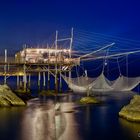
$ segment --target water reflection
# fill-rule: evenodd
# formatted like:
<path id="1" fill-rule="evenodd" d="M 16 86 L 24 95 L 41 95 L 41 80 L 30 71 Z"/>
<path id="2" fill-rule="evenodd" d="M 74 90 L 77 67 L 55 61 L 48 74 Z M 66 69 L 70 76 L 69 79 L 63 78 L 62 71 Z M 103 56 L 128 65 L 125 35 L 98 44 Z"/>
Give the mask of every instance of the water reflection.
<path id="1" fill-rule="evenodd" d="M 132 139 L 139 140 L 140 138 L 140 123 L 132 122 L 130 122 L 124 119 L 120 118 L 119 121 L 123 131 L 126 136 L 128 137 L 128 136 Z"/>
<path id="2" fill-rule="evenodd" d="M 79 135 L 78 134 L 78 124 L 76 123 L 75 116 L 75 114 L 76 112 L 67 113 L 75 108 L 73 103 L 60 103 L 60 111 L 55 111 L 55 106 L 53 101 L 51 100 L 45 101 L 41 101 L 38 99 L 35 100 L 32 100 L 28 103 L 29 105 L 27 109 L 23 112 L 21 127 L 21 139 L 24 140 L 54 140 L 58 139 L 63 140 L 77 140 L 81 139 Z"/>

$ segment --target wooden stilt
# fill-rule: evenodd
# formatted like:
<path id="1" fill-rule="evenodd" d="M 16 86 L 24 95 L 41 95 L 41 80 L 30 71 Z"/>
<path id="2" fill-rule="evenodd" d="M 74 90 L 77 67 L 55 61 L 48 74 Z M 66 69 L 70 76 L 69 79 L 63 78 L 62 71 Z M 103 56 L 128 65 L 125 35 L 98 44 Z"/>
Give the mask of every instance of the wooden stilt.
<path id="1" fill-rule="evenodd" d="M 19 75 L 17 75 L 17 89 L 19 89 Z"/>
<path id="2" fill-rule="evenodd" d="M 24 71 L 23 80 L 24 86 L 23 87 L 25 92 L 27 90 L 27 86 L 26 88 L 27 84 L 27 80 L 26 71 L 26 67 L 24 63 L 24 69 L 23 67 Z"/>
<path id="3" fill-rule="evenodd" d="M 38 86 L 40 90 L 40 84 L 41 76 L 39 71 L 38 76 Z"/>
<path id="4" fill-rule="evenodd" d="M 55 76 L 55 90 L 57 94 L 58 92 L 58 73 L 56 73 Z"/>
<path id="5" fill-rule="evenodd" d="M 69 81 L 71 81 L 71 68 L 69 71 Z"/>
<path id="6" fill-rule="evenodd" d="M 21 78 L 23 78 L 19 76 L 19 84 L 20 88 L 23 88 L 23 82 Z"/>
<path id="7" fill-rule="evenodd" d="M 30 89 L 31 83 L 31 75 L 29 73 L 28 80 L 28 86 Z"/>
<path id="8" fill-rule="evenodd" d="M 57 43 L 58 35 L 58 31 L 56 31 L 56 35 L 55 46 L 55 60 L 56 58 L 55 65 L 55 90 L 57 95 L 58 91 L 58 70 L 57 67 L 58 69 L 57 64 L 57 56 L 58 58 L 57 50 L 58 48 Z"/>
<path id="9" fill-rule="evenodd" d="M 50 87 L 50 75 L 49 71 L 50 65 L 49 67 L 50 57 L 50 53 L 49 51 L 48 60 L 48 75 L 47 79 L 48 77 L 47 82 L 47 88 L 49 91 Z"/>
<path id="10" fill-rule="evenodd" d="M 46 85 L 46 81 L 45 72 L 43 72 L 43 84 L 44 88 Z"/>
<path id="11" fill-rule="evenodd" d="M 47 82 L 47 88 L 49 91 L 50 87 L 50 76 L 49 69 L 49 65 L 48 68 L 48 75 L 47 79 L 48 77 Z"/>
<path id="12" fill-rule="evenodd" d="M 60 69 L 60 82 L 59 86 L 60 88 L 60 92 L 62 92 L 62 83 L 61 70 L 61 66 Z"/>
<path id="13" fill-rule="evenodd" d="M 4 84 L 8 83 L 7 82 L 7 79 L 6 74 L 5 72 L 4 79 Z"/>

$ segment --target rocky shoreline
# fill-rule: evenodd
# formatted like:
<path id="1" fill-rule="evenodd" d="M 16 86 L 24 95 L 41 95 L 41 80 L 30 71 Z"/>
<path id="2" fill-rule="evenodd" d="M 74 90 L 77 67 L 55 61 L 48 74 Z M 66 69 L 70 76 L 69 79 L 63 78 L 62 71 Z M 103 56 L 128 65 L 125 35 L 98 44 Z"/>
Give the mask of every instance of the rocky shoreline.
<path id="1" fill-rule="evenodd" d="M 136 122 L 140 122 L 140 95 L 136 95 L 132 98 L 134 99 L 131 99 L 130 104 L 127 105 L 123 107 L 119 113 L 119 116 L 126 119 L 126 120 Z"/>
<path id="2" fill-rule="evenodd" d="M 7 107 L 14 106 L 24 106 L 27 104 L 21 99 L 14 93 L 12 91 L 7 85 L 0 85 L 0 106 L 9 106 Z"/>

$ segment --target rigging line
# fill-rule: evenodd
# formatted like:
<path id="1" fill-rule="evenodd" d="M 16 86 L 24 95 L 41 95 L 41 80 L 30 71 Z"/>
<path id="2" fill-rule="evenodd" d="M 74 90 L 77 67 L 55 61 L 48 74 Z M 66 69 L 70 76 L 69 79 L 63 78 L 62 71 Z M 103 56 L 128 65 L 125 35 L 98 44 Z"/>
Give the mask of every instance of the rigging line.
<path id="1" fill-rule="evenodd" d="M 88 40 L 84 42 L 82 41 L 82 43 L 87 43 L 88 41 L 89 43 L 93 43 L 94 42 L 99 44 L 103 44 L 104 43 L 116 42 L 116 44 L 120 45 L 126 48 L 127 47 L 133 46 L 134 49 L 134 45 L 137 50 L 140 47 L 140 44 L 132 44 L 132 43 L 131 44 L 127 42 L 127 43 L 125 43 L 117 40 L 109 40 L 108 42 L 106 38 L 105 41 L 102 39 L 101 40 L 92 41 Z M 79 42 L 81 42 L 80 40 Z M 95 38 L 94 39 L 95 40 Z M 81 40 L 82 40 L 82 39 Z M 83 39 L 84 40 L 84 39 Z"/>
<path id="2" fill-rule="evenodd" d="M 117 62 L 114 62 L 109 60 L 108 59 L 109 63 L 114 64 L 118 62 L 120 63 L 124 61 L 124 59 L 120 60 L 117 59 Z"/>
<path id="3" fill-rule="evenodd" d="M 79 79 L 79 75 L 77 65 L 76 68 L 76 72 L 78 79 L 78 86 L 80 82 Z"/>
<path id="4" fill-rule="evenodd" d="M 137 59 L 130 62 L 129 61 L 129 65 L 134 63 L 139 60 L 140 60 L 140 58 Z M 126 63 L 122 62 L 124 63 L 120 64 L 121 68 L 123 66 L 126 66 Z M 112 71 L 117 69 L 119 68 L 114 68 L 109 71 Z M 126 58 L 125 59 L 126 61 Z"/>
<path id="5" fill-rule="evenodd" d="M 91 57 L 95 56 L 93 57 L 97 56 L 95 57 L 103 55 L 105 52 L 106 51 L 102 51 L 95 53 L 97 54 L 92 54 L 91 52 L 97 51 L 95 50 L 89 52 L 87 51 L 82 51 L 77 54 L 81 54 L 82 55 L 81 58 L 83 56 L 88 57 L 92 56 Z M 90 55 L 87 55 L 88 54 Z M 85 56 L 86 55 L 88 56 Z"/>
<path id="6" fill-rule="evenodd" d="M 110 44 L 110 42 L 105 42 L 107 43 L 103 42 L 94 42 L 96 41 L 92 42 L 82 42 L 78 41 L 80 42 L 75 42 L 74 45 L 77 46 L 81 47 L 84 46 L 88 46 L 86 45 L 91 46 L 99 47 L 101 45 L 106 44 Z"/>
<path id="7" fill-rule="evenodd" d="M 94 44 L 86 44 L 78 45 L 79 44 L 75 45 L 75 48 L 84 49 L 84 50 L 87 49 L 99 49 L 101 45 L 104 46 L 105 44 L 96 45 Z"/>
<path id="8" fill-rule="evenodd" d="M 128 55 L 128 53 L 126 56 L 126 74 L 128 78 Z M 128 85 L 128 79 L 127 80 L 127 87 Z"/>
<path id="9" fill-rule="evenodd" d="M 117 61 L 114 62 L 114 60 L 117 60 L 119 62 L 121 62 L 125 60 L 126 58 L 124 56 L 122 57 L 123 56 L 115 58 L 112 60 L 111 59 L 113 58 L 109 59 L 108 59 L 110 63 L 117 63 L 115 62 Z M 119 60 L 120 59 L 122 60 Z"/>
<path id="10" fill-rule="evenodd" d="M 131 49 L 129 48 L 126 49 L 122 48 L 117 48 L 120 50 L 115 50 L 116 51 L 129 51 L 127 50 L 132 51 L 136 51 L 140 49 L 140 48 Z M 114 51 L 114 50 L 110 50 L 110 51 Z"/>
<path id="11" fill-rule="evenodd" d="M 90 33 L 92 34 L 96 34 L 108 37 L 117 38 L 123 40 L 134 42 L 136 42 L 140 43 L 140 41 L 136 40 L 134 40 L 126 38 L 118 37 L 119 36 L 107 35 L 101 33 L 91 32 Z M 90 32 L 85 31 L 86 32 L 87 32 L 88 35 L 89 33 Z M 81 31 L 83 32 L 82 29 Z M 77 31 L 78 31 L 78 30 L 77 29 Z"/>
<path id="12" fill-rule="evenodd" d="M 106 57 L 108 54 L 109 47 L 106 51 L 106 53 L 104 57 L 103 64 L 102 74 L 103 72 L 104 74 L 106 63 Z"/>
<path id="13" fill-rule="evenodd" d="M 73 49 L 78 51 L 78 53 L 85 52 L 83 53 L 89 52 L 89 53 L 97 50 L 101 48 L 102 47 L 98 48 L 95 49 L 93 47 L 91 50 L 89 47 L 89 49 L 81 48 L 75 48 Z M 87 48 L 88 48 L 88 47 L 89 46 L 84 46 Z"/>
<path id="14" fill-rule="evenodd" d="M 86 44 L 83 44 L 85 45 L 75 45 L 74 49 L 75 48 L 77 48 L 86 50 L 87 48 L 87 50 L 90 49 L 99 49 L 99 46 L 101 45 L 95 45 L 97 46 L 93 45 L 88 44 L 90 45 Z"/>
<path id="15" fill-rule="evenodd" d="M 104 41 L 103 39 L 99 40 L 100 39 L 97 40 L 93 39 L 95 40 L 91 39 L 93 40 L 88 40 L 84 38 L 80 38 L 82 39 L 78 39 L 74 41 L 74 44 L 94 44 L 92 43 L 97 44 L 108 44 L 114 42 L 112 40 L 110 41 Z"/>
<path id="16" fill-rule="evenodd" d="M 84 45 L 83 46 L 87 45 L 85 46 L 89 45 L 87 46 L 97 46 L 97 47 L 101 45 L 113 43 L 111 42 L 102 42 L 104 41 L 96 42 L 97 41 L 89 42 L 84 42 L 78 41 L 80 42 L 75 42 L 74 45 L 80 46 Z"/>
<path id="17" fill-rule="evenodd" d="M 119 53 L 119 54 L 108 55 L 107 58 L 109 58 L 119 56 L 128 55 L 126 54 L 131 54 L 140 53 L 140 50 L 136 51 L 130 52 Z M 100 57 L 92 58 L 82 59 L 84 60 L 80 59 L 83 61 L 92 60 L 103 59 L 105 57 L 101 56 Z"/>
<path id="18" fill-rule="evenodd" d="M 90 38 L 86 36 L 84 37 L 78 37 L 82 40 L 84 40 L 88 42 L 89 40 L 89 42 L 93 42 L 93 37 L 95 41 L 96 39 L 96 43 L 98 40 L 98 42 L 102 41 L 103 42 L 109 42 L 107 43 L 112 42 L 117 42 L 118 44 L 122 43 L 120 44 L 124 44 L 128 46 L 129 44 L 129 46 L 132 45 L 136 46 L 140 46 L 140 44 L 138 44 L 126 41 L 119 41 L 121 40 L 107 38 L 98 36 L 99 37 L 93 36 Z"/>
<path id="19" fill-rule="evenodd" d="M 94 69 L 85 69 L 88 71 L 95 71 L 102 67 L 104 65 L 102 64 L 100 65 Z"/>
<path id="20" fill-rule="evenodd" d="M 111 40 L 111 39 L 99 36 L 90 36 L 84 35 L 86 36 L 78 36 L 75 40 L 89 41 L 91 41 L 91 42 L 95 40 L 99 42 L 100 41 L 106 40 L 105 41 Z"/>
<path id="21" fill-rule="evenodd" d="M 94 38 L 94 41 L 93 39 L 91 40 L 87 40 L 84 38 L 82 38 L 77 40 L 76 39 L 75 44 L 77 43 L 78 44 L 88 44 L 86 43 L 90 44 L 94 44 L 92 43 L 97 44 L 108 44 L 112 42 L 116 42 L 111 40 L 109 41 L 101 39 L 99 40 L 98 38 L 98 40 Z"/>
<path id="22" fill-rule="evenodd" d="M 119 73 L 121 76 L 121 71 L 118 59 L 117 60 L 117 61 Z"/>
<path id="23" fill-rule="evenodd" d="M 80 58 L 80 59 L 88 56 L 92 54 L 94 54 L 98 52 L 100 52 L 100 51 L 113 46 L 115 43 L 111 43 L 111 44 L 105 46 L 99 49 L 88 54 L 84 55 L 78 58 Z"/>
<path id="24" fill-rule="evenodd" d="M 83 73 L 85 73 L 84 65 L 79 67 L 82 69 Z"/>
<path id="25" fill-rule="evenodd" d="M 98 49 L 90 50 L 88 51 L 88 50 L 79 50 L 79 52 L 77 52 L 77 54 L 90 54 L 92 56 L 92 55 L 98 55 L 103 53 L 105 53 L 105 50 L 102 50 L 94 54 L 92 54 L 92 52 L 98 50 Z M 91 54 L 90 53 L 91 53 Z"/>
<path id="26" fill-rule="evenodd" d="M 97 35 L 93 34 L 95 35 L 87 34 L 81 34 L 76 36 L 87 39 L 91 39 L 92 40 L 94 38 L 100 39 L 99 38 L 111 40 L 111 39 L 121 41 L 119 42 L 129 43 L 128 42 L 129 41 L 126 42 L 126 40 L 122 40 L 114 38 L 101 35 Z M 135 43 L 137 42 L 133 42 L 134 44 Z M 129 42 L 130 43 L 132 43 L 132 42 Z"/>
<path id="27" fill-rule="evenodd" d="M 91 42 L 95 40 L 99 41 L 102 40 L 100 41 L 105 40 L 107 40 L 105 41 L 112 40 L 104 37 L 96 36 L 90 36 L 84 35 L 86 36 L 82 35 L 84 36 L 80 35 L 79 37 L 79 34 L 75 40 L 76 41 L 77 39 L 77 41 L 82 39 L 82 41 L 91 41 Z"/>
<path id="28" fill-rule="evenodd" d="M 88 45 L 86 44 L 90 45 L 94 46 L 93 45 L 98 47 L 99 45 L 104 44 L 110 44 L 110 42 L 104 43 L 106 42 L 100 42 L 102 41 L 98 42 L 93 41 L 95 42 L 87 42 L 77 41 L 79 42 L 74 42 L 74 45 L 78 45 L 76 46 L 80 45 L 78 46 L 83 45 Z"/>
<path id="29" fill-rule="evenodd" d="M 110 39 L 102 37 L 94 36 L 79 36 L 74 40 L 77 41 L 88 42 L 92 42 L 97 41 L 95 42 L 99 41 L 97 42 L 102 41 L 103 41 L 103 40 L 107 42 L 110 40 Z"/>

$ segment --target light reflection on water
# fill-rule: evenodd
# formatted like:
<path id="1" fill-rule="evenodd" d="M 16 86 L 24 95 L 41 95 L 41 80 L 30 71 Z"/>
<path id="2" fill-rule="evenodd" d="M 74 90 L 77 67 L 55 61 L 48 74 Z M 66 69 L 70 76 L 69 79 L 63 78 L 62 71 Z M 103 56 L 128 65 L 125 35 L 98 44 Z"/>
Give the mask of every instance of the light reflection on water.
<path id="1" fill-rule="evenodd" d="M 140 131 L 140 124 L 136 124 L 128 122 L 123 119 L 118 119 L 118 113 L 124 104 L 128 104 L 134 93 L 130 92 L 131 93 L 110 93 L 106 95 L 101 94 L 96 96 L 100 100 L 104 103 L 97 105 L 80 105 L 75 103 L 75 100 L 81 96 L 77 95 L 71 95 L 58 98 L 57 102 L 61 103 L 60 104 L 60 111 L 54 111 L 55 103 L 55 99 L 53 99 L 46 97 L 39 99 L 38 98 L 30 100 L 27 107 L 20 107 L 0 108 L 0 140 L 16 140 L 91 140 L 89 139 L 100 140 L 104 139 L 113 140 L 123 140 L 128 139 L 132 140 L 137 138 L 137 132 Z"/>
<path id="2" fill-rule="evenodd" d="M 67 113 L 64 112 L 73 110 L 74 104 L 72 103 L 61 103 L 60 106 L 60 111 L 58 111 L 56 112 L 54 106 L 55 108 L 54 102 L 51 100 L 46 101 L 48 102 L 40 102 L 39 99 L 36 100 L 31 101 L 27 104 L 29 105 L 27 109 L 23 112 L 21 127 L 21 139 L 24 140 L 54 140 L 58 139 L 63 140 L 79 140 L 81 139 L 79 135 L 78 134 L 78 127 L 75 127 L 79 124 L 77 124 L 74 116 L 75 114 L 75 112 Z"/>
<path id="3" fill-rule="evenodd" d="M 127 137 L 130 137 L 136 140 L 140 140 L 140 123 L 132 122 L 130 122 L 124 119 L 120 118 L 119 121 L 121 125 L 122 129 L 124 133 Z"/>

